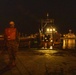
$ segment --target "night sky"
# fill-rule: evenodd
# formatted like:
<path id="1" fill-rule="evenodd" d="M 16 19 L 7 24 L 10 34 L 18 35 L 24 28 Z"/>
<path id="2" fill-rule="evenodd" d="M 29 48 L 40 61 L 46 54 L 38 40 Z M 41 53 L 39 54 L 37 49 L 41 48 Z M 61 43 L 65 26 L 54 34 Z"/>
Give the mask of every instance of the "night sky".
<path id="1" fill-rule="evenodd" d="M 55 25 L 59 33 L 67 33 L 69 29 L 72 29 L 73 32 L 76 33 L 76 0 L 0 0 L 0 33 L 2 33 L 3 32 L 5 27 L 9 27 L 8 26 L 9 21 L 13 20 L 14 22 L 15 20 L 16 26 L 21 33 L 25 33 L 28 34 L 38 32 L 38 30 L 40 26 L 41 23 L 40 22 L 41 19 L 45 19 L 46 18 L 46 14 L 49 13 L 49 18 L 53 18 L 55 21 Z"/>

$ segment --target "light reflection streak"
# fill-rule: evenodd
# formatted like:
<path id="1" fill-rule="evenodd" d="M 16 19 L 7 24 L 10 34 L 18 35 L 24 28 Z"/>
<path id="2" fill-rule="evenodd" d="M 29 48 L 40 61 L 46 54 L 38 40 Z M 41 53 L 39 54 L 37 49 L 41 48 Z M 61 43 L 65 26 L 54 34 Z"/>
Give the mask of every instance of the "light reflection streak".
<path id="1" fill-rule="evenodd" d="M 65 48 L 71 49 L 75 48 L 76 42 L 75 44 L 75 39 L 64 39 L 63 42 L 63 49 L 67 49 Z"/>
<path id="2" fill-rule="evenodd" d="M 56 50 L 50 50 L 46 49 L 48 50 L 39 50 L 38 52 L 44 53 L 46 56 L 52 54 L 59 52 Z"/>

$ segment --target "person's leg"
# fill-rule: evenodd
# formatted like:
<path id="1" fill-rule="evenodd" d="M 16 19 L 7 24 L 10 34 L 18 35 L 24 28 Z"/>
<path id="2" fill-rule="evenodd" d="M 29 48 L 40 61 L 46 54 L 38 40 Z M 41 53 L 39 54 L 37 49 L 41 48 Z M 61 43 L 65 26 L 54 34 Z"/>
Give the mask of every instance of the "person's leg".
<path id="1" fill-rule="evenodd" d="M 16 65 L 16 60 L 17 56 L 18 46 L 16 42 L 13 42 L 12 48 L 13 46 L 12 50 L 13 48 L 12 53 L 12 65 Z"/>

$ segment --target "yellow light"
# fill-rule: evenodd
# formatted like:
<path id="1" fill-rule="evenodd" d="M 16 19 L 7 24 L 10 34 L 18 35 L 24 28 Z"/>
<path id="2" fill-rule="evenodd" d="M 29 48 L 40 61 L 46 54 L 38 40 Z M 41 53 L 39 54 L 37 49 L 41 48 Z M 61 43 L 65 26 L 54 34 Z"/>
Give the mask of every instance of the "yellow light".
<path id="1" fill-rule="evenodd" d="M 50 41 L 51 42 L 53 42 L 52 38 Z"/>
<path id="2" fill-rule="evenodd" d="M 67 35 L 62 35 L 65 37 Z"/>
<path id="3" fill-rule="evenodd" d="M 55 28 L 53 28 L 53 31 L 55 31 Z"/>
<path id="4" fill-rule="evenodd" d="M 47 28 L 47 32 L 49 32 L 49 28 Z"/>
<path id="5" fill-rule="evenodd" d="M 49 30 L 52 32 L 52 29 Z"/>

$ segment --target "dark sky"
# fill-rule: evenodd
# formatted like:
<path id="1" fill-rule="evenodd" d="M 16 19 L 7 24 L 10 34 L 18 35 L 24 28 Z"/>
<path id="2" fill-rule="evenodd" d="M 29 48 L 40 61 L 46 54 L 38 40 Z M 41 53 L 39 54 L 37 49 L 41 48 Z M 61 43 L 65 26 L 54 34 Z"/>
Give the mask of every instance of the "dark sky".
<path id="1" fill-rule="evenodd" d="M 49 14 L 49 18 L 53 18 L 55 21 L 55 25 L 57 29 L 60 33 L 67 33 L 69 29 L 73 29 L 71 30 L 76 33 L 76 0 L 0 0 L 0 28 L 1 32 L 0 33 L 4 31 L 4 28 L 8 26 L 9 21 L 14 20 L 16 24 L 16 26 L 22 34 L 23 33 L 27 33 L 25 34 L 31 33 L 38 32 L 38 30 L 40 26 L 41 22 L 40 24 L 40 19 L 42 19 L 46 18 L 47 11 Z"/>

